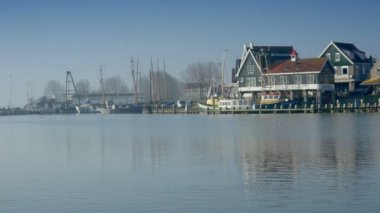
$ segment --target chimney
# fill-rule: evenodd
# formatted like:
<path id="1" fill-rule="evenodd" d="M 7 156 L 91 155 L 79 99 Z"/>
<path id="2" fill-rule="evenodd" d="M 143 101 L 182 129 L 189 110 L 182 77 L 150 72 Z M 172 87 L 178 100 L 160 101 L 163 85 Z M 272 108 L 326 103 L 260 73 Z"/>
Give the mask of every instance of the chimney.
<path id="1" fill-rule="evenodd" d="M 291 60 L 292 62 L 296 62 L 297 60 L 298 55 L 296 51 L 293 49 L 290 55 L 291 56 Z"/>

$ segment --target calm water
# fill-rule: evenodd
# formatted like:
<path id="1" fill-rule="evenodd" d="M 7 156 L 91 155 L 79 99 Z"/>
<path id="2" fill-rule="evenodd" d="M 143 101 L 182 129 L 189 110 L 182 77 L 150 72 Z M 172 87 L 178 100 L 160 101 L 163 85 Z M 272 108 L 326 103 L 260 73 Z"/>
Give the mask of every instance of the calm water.
<path id="1" fill-rule="evenodd" d="M 358 114 L 268 115 L 223 116 L 191 115 L 89 115 L 0 117 L 0 212 L 171 212 L 380 212 L 380 113 Z"/>

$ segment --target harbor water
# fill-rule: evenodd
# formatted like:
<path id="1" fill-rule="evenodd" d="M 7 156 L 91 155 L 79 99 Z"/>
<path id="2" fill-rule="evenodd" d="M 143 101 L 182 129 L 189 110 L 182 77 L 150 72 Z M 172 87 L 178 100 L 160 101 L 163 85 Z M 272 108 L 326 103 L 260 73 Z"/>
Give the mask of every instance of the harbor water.
<path id="1" fill-rule="evenodd" d="M 111 115 L 56 115 L 6 116 L 0 117 L 0 212 L 27 212 L 31 213 L 54 212 L 227 212 L 380 212 L 380 113 L 345 113 L 341 114 L 279 114 L 245 115 Z"/>

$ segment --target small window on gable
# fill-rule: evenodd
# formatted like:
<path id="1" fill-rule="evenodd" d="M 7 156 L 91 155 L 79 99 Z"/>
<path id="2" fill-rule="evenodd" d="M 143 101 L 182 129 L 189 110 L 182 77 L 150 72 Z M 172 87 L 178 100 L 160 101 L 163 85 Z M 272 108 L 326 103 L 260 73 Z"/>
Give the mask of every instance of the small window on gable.
<path id="1" fill-rule="evenodd" d="M 253 75 L 255 70 L 255 68 L 253 64 L 247 66 L 247 70 L 248 74 Z"/>
<path id="2" fill-rule="evenodd" d="M 327 52 L 326 57 L 328 60 L 331 60 L 331 55 L 332 54 L 328 53 Z"/>
<path id="3" fill-rule="evenodd" d="M 335 61 L 339 62 L 340 60 L 340 53 L 335 53 Z"/>

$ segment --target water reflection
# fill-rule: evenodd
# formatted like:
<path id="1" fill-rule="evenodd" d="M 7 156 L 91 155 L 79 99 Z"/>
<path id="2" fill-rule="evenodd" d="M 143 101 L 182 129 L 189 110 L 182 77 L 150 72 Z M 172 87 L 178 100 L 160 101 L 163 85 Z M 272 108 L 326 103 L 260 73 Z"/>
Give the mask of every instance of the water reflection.
<path id="1" fill-rule="evenodd" d="M 85 212 L 93 212 L 104 206 L 115 207 L 102 212 L 150 212 L 175 212 L 185 207 L 191 212 L 241 212 L 283 210 L 290 212 L 299 212 L 306 209 L 313 208 L 335 212 L 348 211 L 373 210 L 380 207 L 376 202 L 379 197 L 380 147 L 377 136 L 380 116 L 376 114 L 313 114 L 309 115 L 197 116 L 76 116 L 26 117 L 0 122 L 0 130 L 5 139 L 0 141 L 0 163 L 3 173 L 0 177 L 0 189 L 8 193 L 0 194 L 0 202 L 11 199 L 21 201 L 30 200 L 38 205 L 45 206 L 56 202 L 63 212 L 72 212 L 72 203 L 82 207 Z M 23 204 L 8 204 L 10 211 Z"/>
<path id="2" fill-rule="evenodd" d="M 355 114 L 345 115 L 336 115 L 315 115 L 305 118 L 305 115 L 299 116 L 294 116 L 290 119 L 286 116 L 279 119 L 268 116 L 263 116 L 256 120 L 252 121 L 251 126 L 244 123 L 240 128 L 244 129 L 245 134 L 240 135 L 235 141 L 238 147 L 244 187 L 247 200 L 265 199 L 265 194 L 269 193 L 291 198 L 307 188 L 328 198 L 332 194 L 336 195 L 349 191 L 355 196 L 360 196 L 373 189 L 373 185 L 376 181 L 374 167 L 375 159 L 374 146 L 378 140 L 373 135 L 374 127 L 366 116 L 361 117 Z M 314 189 L 309 188 L 316 185 L 321 187 Z"/>

